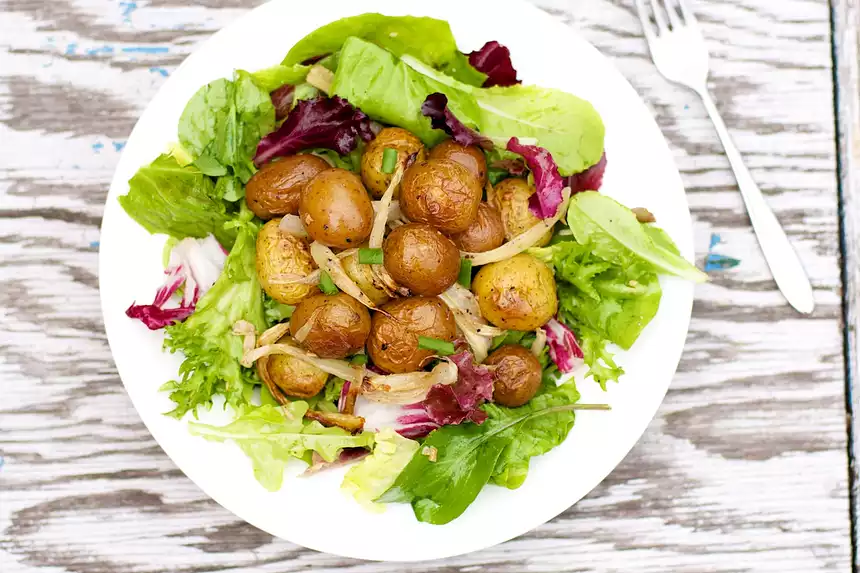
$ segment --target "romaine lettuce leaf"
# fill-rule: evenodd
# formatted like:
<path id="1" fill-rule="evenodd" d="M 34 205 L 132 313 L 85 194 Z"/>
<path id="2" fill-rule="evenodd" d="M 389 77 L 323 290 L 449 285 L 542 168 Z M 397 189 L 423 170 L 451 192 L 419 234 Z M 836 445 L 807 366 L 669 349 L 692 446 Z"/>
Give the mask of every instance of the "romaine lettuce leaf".
<path id="1" fill-rule="evenodd" d="M 677 249 L 669 248 L 666 243 L 668 236 L 663 234 L 658 238 L 655 231 L 638 222 L 635 215 L 626 207 L 614 200 L 602 194 L 589 191 L 576 194 L 571 200 L 568 210 L 567 221 L 577 241 L 582 244 L 588 244 L 596 256 L 621 266 L 641 265 L 643 261 L 653 266 L 658 272 L 673 275 L 696 282 L 707 282 L 707 276 L 677 253 Z"/>
<path id="2" fill-rule="evenodd" d="M 173 156 L 161 155 L 148 166 L 141 167 L 129 182 L 129 194 L 119 197 L 119 202 L 129 216 L 151 233 L 163 233 L 180 240 L 187 237 L 203 238 L 212 233 L 224 247 L 231 248 L 236 237 L 236 228 L 224 228 L 232 218 L 224 202 L 218 199 L 213 181 L 194 166 L 181 167 Z"/>
<path id="3" fill-rule="evenodd" d="M 288 66 L 280 64 L 250 73 L 250 77 L 254 84 L 267 93 L 270 93 L 285 85 L 297 85 L 303 83 L 311 67 L 298 64 Z"/>
<path id="4" fill-rule="evenodd" d="M 282 408 L 274 405 L 261 406 L 245 412 L 230 424 L 220 427 L 199 423 L 189 423 L 190 433 L 215 441 L 233 440 L 251 460 L 255 477 L 260 484 L 269 491 L 277 491 L 282 485 L 285 465 L 292 458 L 305 458 L 307 453 L 316 452 L 327 462 L 334 462 L 344 448 L 361 447 L 371 447 L 374 442 L 374 435 L 368 432 L 352 435 L 339 428 L 327 428 L 315 421 L 306 421 L 303 417 L 308 408 L 308 403 L 295 400 Z"/>
<path id="5" fill-rule="evenodd" d="M 525 405 L 517 408 L 507 408 L 487 403 L 483 407 L 488 416 L 484 424 L 465 424 L 454 426 L 445 426 L 431 433 L 424 442 L 424 448 L 435 448 L 437 458 L 433 462 L 428 456 L 416 453 L 388 491 L 378 499 L 384 502 L 411 502 L 417 520 L 437 524 L 447 523 L 462 514 L 491 479 L 508 487 L 518 487 L 524 480 L 530 458 L 548 451 L 563 441 L 573 424 L 575 404 L 579 397 L 571 383 L 560 386 L 545 385 L 542 392 Z"/>
<path id="6" fill-rule="evenodd" d="M 260 139 L 275 127 L 275 110 L 268 92 L 257 86 L 248 72 L 237 71 L 234 80 L 218 79 L 203 87 L 193 96 L 184 109 L 179 122 L 179 139 L 182 146 L 194 159 L 194 163 L 205 175 L 220 176 L 232 173 L 245 184 L 256 171 L 252 160 Z"/>
<path id="7" fill-rule="evenodd" d="M 255 269 L 257 227 L 251 222 L 237 222 L 241 227 L 233 247 L 225 262 L 224 271 L 209 291 L 198 301 L 195 312 L 185 321 L 166 327 L 165 348 L 173 352 L 180 351 L 186 356 L 179 370 L 180 379 L 166 383 L 161 389 L 170 392 L 170 397 L 176 405 L 169 415 L 179 418 L 200 406 L 210 406 L 215 393 L 225 395 L 226 403 L 238 408 L 249 404 L 254 385 L 258 383 L 254 370 L 242 367 L 239 362 L 243 353 L 242 338 L 232 333 L 233 325 L 240 320 L 249 321 L 259 332 L 266 328 L 263 301 L 263 294 Z"/>
<path id="8" fill-rule="evenodd" d="M 390 488 L 402 470 L 409 462 L 419 447 L 419 443 L 401 436 L 391 428 L 386 428 L 376 433 L 373 453 L 348 470 L 343 480 L 341 488 L 345 492 L 353 496 L 355 500 L 372 511 L 379 512 L 384 511 L 384 506 L 373 501 Z"/>
<path id="9" fill-rule="evenodd" d="M 315 30 L 294 45 L 282 62 L 286 66 L 292 66 L 317 57 L 338 52 L 349 37 L 357 37 L 381 47 L 398 56 L 409 55 L 470 85 L 481 86 L 488 77 L 469 65 L 468 57 L 459 51 L 447 21 L 425 17 L 401 16 L 388 16 L 376 13 L 367 13 L 361 15 L 340 19 Z"/>
<path id="10" fill-rule="evenodd" d="M 433 69 L 408 55 L 402 59 L 373 44 L 354 37 L 346 40 L 340 54 L 340 61 L 332 87 L 332 93 L 341 96 L 370 116 L 384 123 L 397 125 L 413 132 L 430 147 L 445 137 L 443 132 L 431 128 L 430 121 L 421 114 L 421 107 L 428 95 L 439 91 L 447 96 L 449 109 L 460 121 L 491 139 L 496 147 L 495 158 L 519 156 L 505 150 L 511 136 L 532 141 L 551 152 L 563 175 L 579 172 L 598 162 L 603 154 L 604 126 L 599 115 L 589 102 L 559 90 L 521 85 L 506 87 L 480 88 L 466 84 Z"/>

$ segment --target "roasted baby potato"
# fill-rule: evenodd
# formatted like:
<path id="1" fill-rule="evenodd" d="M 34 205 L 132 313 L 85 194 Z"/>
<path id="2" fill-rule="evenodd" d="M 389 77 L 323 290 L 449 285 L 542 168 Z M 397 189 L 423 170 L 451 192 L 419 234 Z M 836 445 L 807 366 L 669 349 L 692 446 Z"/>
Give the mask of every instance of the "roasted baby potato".
<path id="1" fill-rule="evenodd" d="M 372 265 L 362 264 L 358 262 L 358 253 L 354 253 L 341 260 L 345 272 L 368 297 L 374 304 L 378 306 L 388 302 L 391 298 L 386 290 L 382 288 L 377 279 L 373 275 Z"/>
<path id="2" fill-rule="evenodd" d="M 272 219 L 263 226 L 258 235 L 256 243 L 256 272 L 263 288 L 270 297 L 284 304 L 294 305 L 317 290 L 316 285 L 301 284 L 287 281 L 285 277 L 289 275 L 308 276 L 314 269 L 314 264 L 309 252 L 308 243 L 303 239 L 294 236 L 279 229 L 280 219 Z"/>
<path id="3" fill-rule="evenodd" d="M 485 154 L 478 146 L 465 146 L 456 142 L 451 139 L 447 139 L 433 147 L 429 154 L 429 159 L 449 159 L 465 167 L 478 179 L 479 183 L 482 187 L 487 184 L 487 167 Z"/>
<path id="4" fill-rule="evenodd" d="M 434 352 L 418 348 L 418 336 L 424 336 L 449 341 L 453 340 L 456 335 L 456 328 L 453 316 L 449 309 L 440 299 L 433 297 L 412 297 L 393 301 L 381 307 L 388 315 L 378 312 L 373 315 L 370 335 L 367 342 L 367 351 L 373 363 L 386 372 L 395 373 L 413 372 L 419 370 L 430 357 L 434 356 Z"/>
<path id="5" fill-rule="evenodd" d="M 320 173 L 307 184 L 302 192 L 299 208 L 299 216 L 308 234 L 312 239 L 330 247 L 345 249 L 358 246 L 368 238 L 372 228 L 374 213 L 370 198 L 357 175 L 344 169 L 329 169 Z"/>
<path id="6" fill-rule="evenodd" d="M 326 161 L 314 155 L 304 154 L 290 156 L 265 164 L 246 184 L 246 203 L 253 213 L 264 220 L 277 216 L 298 213 L 301 194 L 305 184 L 321 172 L 330 168 Z"/>
<path id="7" fill-rule="evenodd" d="M 282 390 L 286 395 L 298 398 L 308 398 L 316 395 L 323 389 L 328 379 L 328 374 L 314 366 L 291 356 L 276 354 L 258 360 L 257 365 L 258 373 L 263 380 L 268 379 Z M 286 337 L 282 341 L 287 342 L 290 340 Z"/>
<path id="8" fill-rule="evenodd" d="M 441 294 L 457 280 L 460 266 L 459 251 L 453 242 L 431 226 L 421 223 L 411 223 L 395 228 L 386 238 L 383 244 L 384 267 L 397 283 L 407 287 L 414 295 L 435 296 Z"/>
<path id="9" fill-rule="evenodd" d="M 368 310 L 352 297 L 344 293 L 332 295 L 318 294 L 307 298 L 297 305 L 290 321 L 290 331 L 295 340 L 307 350 L 323 358 L 342 358 L 355 353 L 363 348 L 370 331 L 371 321 Z M 311 325 L 304 333 L 300 332 L 309 321 Z"/>
<path id="10" fill-rule="evenodd" d="M 495 403 L 509 407 L 518 407 L 529 401 L 536 393 L 540 387 L 542 376 L 542 368 L 536 357 L 522 345 L 503 345 L 495 351 L 484 361 L 484 365 L 495 367 L 493 399 Z"/>
<path id="11" fill-rule="evenodd" d="M 416 154 L 416 161 L 423 161 L 426 157 L 426 151 L 420 139 L 405 129 L 394 127 L 389 127 L 383 129 L 365 148 L 361 160 L 361 177 L 364 184 L 373 197 L 377 199 L 382 197 L 390 184 L 394 173 L 398 167 L 404 167 L 409 155 Z M 397 153 L 397 160 L 394 171 L 387 173 L 382 172 L 384 148 L 394 149 Z"/>
<path id="12" fill-rule="evenodd" d="M 464 232 L 452 235 L 451 239 L 460 250 L 468 252 L 485 252 L 501 246 L 505 240 L 505 231 L 501 216 L 497 210 L 486 203 L 480 203 L 476 219 Z"/>
<path id="13" fill-rule="evenodd" d="M 543 263 L 530 255 L 524 253 L 505 260 L 483 266 L 472 281 L 472 289 L 477 299 L 482 315 L 495 326 L 506 329 L 522 331 L 531 331 L 543 325 L 556 314 L 558 305 L 555 280 L 552 270 Z"/>
<path id="14" fill-rule="evenodd" d="M 468 169 L 453 161 L 446 159 L 440 159 L 414 163 L 404 174 L 401 185 L 400 204 L 403 213 L 410 221 L 428 224 L 447 234 L 463 232 L 470 226 L 477 216 L 477 212 L 483 193 L 481 185 Z"/>
<path id="15" fill-rule="evenodd" d="M 509 178 L 498 183 L 494 188 L 496 206 L 500 212 L 504 227 L 506 239 L 510 240 L 537 224 L 541 220 L 529 211 L 528 202 L 530 196 L 535 192 L 535 188 L 529 185 L 525 179 L 517 178 Z M 534 247 L 545 246 L 551 239 L 553 230 L 549 230 Z"/>

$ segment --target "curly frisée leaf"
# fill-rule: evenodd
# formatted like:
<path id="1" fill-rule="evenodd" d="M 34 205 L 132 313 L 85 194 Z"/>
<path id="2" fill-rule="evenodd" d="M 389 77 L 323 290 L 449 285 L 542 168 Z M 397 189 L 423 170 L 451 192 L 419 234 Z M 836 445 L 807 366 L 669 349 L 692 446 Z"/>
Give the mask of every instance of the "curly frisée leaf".
<path id="1" fill-rule="evenodd" d="M 166 327 L 165 348 L 173 352 L 179 351 L 186 356 L 179 370 L 180 378 L 164 385 L 162 389 L 170 392 L 170 398 L 176 405 L 169 415 L 179 418 L 201 406 L 211 406 L 213 395 L 224 394 L 227 404 L 238 407 L 249 404 L 251 393 L 257 380 L 254 371 L 239 365 L 243 355 L 243 339 L 232 333 L 233 325 L 242 319 L 261 331 L 266 327 L 262 290 L 255 271 L 255 240 L 257 228 L 252 224 L 246 222 L 241 228 L 235 243 L 225 262 L 224 271 L 209 291 L 198 302 L 195 311 L 186 321 Z"/>
<path id="2" fill-rule="evenodd" d="M 308 453 L 315 453 L 328 463 L 334 462 L 345 448 L 370 448 L 374 443 L 373 433 L 364 432 L 355 436 L 337 427 L 328 428 L 315 421 L 304 420 L 304 416 L 308 409 L 308 403 L 296 400 L 282 407 L 267 405 L 251 409 L 226 426 L 221 427 L 192 422 L 188 425 L 192 434 L 216 441 L 232 440 L 245 452 L 252 464 L 255 478 L 268 491 L 277 491 L 282 485 L 285 465 L 292 458 L 305 458 Z"/>

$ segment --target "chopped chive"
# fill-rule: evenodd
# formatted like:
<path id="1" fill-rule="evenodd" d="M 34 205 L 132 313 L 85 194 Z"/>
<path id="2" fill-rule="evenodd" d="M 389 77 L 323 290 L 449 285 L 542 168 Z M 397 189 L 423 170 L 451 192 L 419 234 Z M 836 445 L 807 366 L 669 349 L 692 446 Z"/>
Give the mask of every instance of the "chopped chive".
<path id="1" fill-rule="evenodd" d="M 326 271 L 321 271 L 319 285 L 320 289 L 324 294 L 329 295 L 334 295 L 340 292 L 330 276 Z"/>
<path id="2" fill-rule="evenodd" d="M 360 248 L 358 252 L 358 259 L 360 264 L 383 264 L 383 252 L 381 248 Z"/>
<path id="3" fill-rule="evenodd" d="M 433 351 L 440 355 L 445 356 L 455 354 L 455 348 L 452 342 L 442 340 L 430 337 L 419 336 L 418 341 L 418 347 L 422 349 Z"/>
<path id="4" fill-rule="evenodd" d="M 398 156 L 397 150 L 390 148 L 384 148 L 383 152 L 382 171 L 383 173 L 390 174 L 395 171 L 396 167 Z"/>
<path id="5" fill-rule="evenodd" d="M 459 274 L 458 279 L 459 284 L 460 284 L 467 289 L 471 288 L 472 270 L 472 261 L 469 259 L 462 259 L 461 262 Z"/>
<path id="6" fill-rule="evenodd" d="M 356 354 L 350 360 L 351 364 L 356 365 L 364 365 L 368 363 L 368 358 L 366 354 Z"/>

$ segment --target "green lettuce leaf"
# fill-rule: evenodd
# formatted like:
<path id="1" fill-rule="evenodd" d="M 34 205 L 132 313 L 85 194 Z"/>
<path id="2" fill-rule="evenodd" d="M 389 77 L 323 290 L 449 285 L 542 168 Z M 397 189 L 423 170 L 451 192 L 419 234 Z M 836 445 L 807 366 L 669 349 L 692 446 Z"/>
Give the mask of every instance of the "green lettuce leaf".
<path id="1" fill-rule="evenodd" d="M 340 61 L 332 87 L 332 93 L 346 99 L 374 119 L 408 129 L 430 147 L 447 137 L 444 132 L 432 129 L 429 120 L 421 114 L 421 106 L 428 94 L 442 91 L 448 98 L 449 108 L 459 120 L 491 139 L 497 148 L 496 155 L 502 157 L 513 155 L 504 150 L 511 136 L 534 141 L 551 152 L 562 174 L 569 174 L 581 171 L 597 162 L 603 153 L 604 127 L 599 115 L 589 102 L 559 90 L 522 85 L 506 87 L 481 88 L 468 85 L 425 65 L 408 55 L 402 59 L 373 44 L 354 37 L 346 40 L 340 54 Z"/>
<path id="2" fill-rule="evenodd" d="M 271 327 L 278 323 L 290 318 L 295 310 L 295 306 L 283 304 L 270 297 L 264 293 L 264 313 L 267 327 Z"/>
<path id="3" fill-rule="evenodd" d="M 251 460 L 255 477 L 260 484 L 269 491 L 277 491 L 282 485 L 285 465 L 292 458 L 303 459 L 310 452 L 316 452 L 326 461 L 333 462 L 344 448 L 359 447 L 371 447 L 374 442 L 374 435 L 368 432 L 352 435 L 339 428 L 327 428 L 315 421 L 303 420 L 309 404 L 295 400 L 282 408 L 272 405 L 261 406 L 247 411 L 231 423 L 222 427 L 193 422 L 188 425 L 191 433 L 215 441 L 233 440 Z"/>
<path id="4" fill-rule="evenodd" d="M 303 83 L 311 66 L 304 66 L 299 64 L 288 66 L 280 64 L 250 73 L 250 77 L 254 84 L 266 93 L 270 93 L 285 85 L 297 85 Z"/>
<path id="5" fill-rule="evenodd" d="M 372 511 L 379 512 L 384 511 L 384 506 L 373 501 L 390 488 L 402 470 L 408 464 L 419 447 L 418 442 L 402 437 L 389 427 L 378 432 L 375 437 L 375 446 L 372 454 L 365 458 L 348 470 L 344 477 L 341 488 L 345 492 L 353 496 L 355 500 Z"/>
<path id="6" fill-rule="evenodd" d="M 275 125 L 275 111 L 268 92 L 255 85 L 251 75 L 243 71 L 237 71 L 234 80 L 218 79 L 203 87 L 193 96 L 184 109 L 179 122 L 179 139 L 182 146 L 194 159 L 195 164 L 205 175 L 222 176 L 231 173 L 245 184 L 256 171 L 252 160 L 261 137 L 272 131 Z"/>
<path id="7" fill-rule="evenodd" d="M 598 257 L 624 267 L 632 265 L 639 265 L 644 261 L 653 266 L 658 272 L 673 275 L 696 282 L 707 282 L 707 275 L 679 255 L 667 235 L 663 233 L 659 235 L 655 228 L 639 223 L 632 211 L 611 198 L 596 192 L 577 193 L 571 200 L 566 220 L 579 244 L 588 244 Z"/>
<path id="8" fill-rule="evenodd" d="M 183 167 L 171 156 L 161 155 L 150 164 L 139 169 L 129 182 L 129 194 L 119 197 L 119 202 L 129 216 L 151 233 L 163 233 L 178 239 L 189 237 L 203 238 L 212 233 L 225 248 L 231 248 L 236 236 L 236 228 L 224 228 L 232 218 L 224 202 L 218 199 L 213 181 L 194 166 Z"/>
<path id="9" fill-rule="evenodd" d="M 239 362 L 243 354 L 242 337 L 232 334 L 233 324 L 242 319 L 253 324 L 258 331 L 264 330 L 266 326 L 263 303 L 263 294 L 255 269 L 256 247 L 255 243 L 257 228 L 252 222 L 238 223 L 241 227 L 233 247 L 226 260 L 223 272 L 213 286 L 197 303 L 195 312 L 183 322 L 166 327 L 165 348 L 173 352 L 179 351 L 186 356 L 179 370 L 180 379 L 166 383 L 161 389 L 170 392 L 170 398 L 177 406 L 167 414 L 179 419 L 189 411 L 195 412 L 199 406 L 211 406 L 213 395 L 220 394 L 225 396 L 227 404 L 240 408 L 249 404 L 254 385 L 258 383 L 255 371 L 241 366 Z"/>
<path id="10" fill-rule="evenodd" d="M 415 454 L 388 491 L 378 499 L 383 502 L 410 502 L 418 520 L 435 524 L 447 523 L 461 515 L 491 479 L 508 487 L 516 487 L 523 482 L 530 457 L 542 454 L 563 441 L 573 424 L 575 402 L 579 397 L 574 388 L 564 385 L 555 389 L 546 387 L 544 392 L 520 408 L 507 408 L 491 404 L 482 406 L 489 417 L 481 426 L 470 423 L 442 427 L 429 435 L 424 442 L 424 448 L 436 448 L 436 461 L 431 461 L 427 455 Z"/>
<path id="11" fill-rule="evenodd" d="M 357 37 L 381 47 L 398 56 L 409 55 L 468 84 L 481 87 L 487 76 L 472 67 L 467 58 L 458 48 L 448 22 L 427 17 L 399 16 L 388 16 L 376 13 L 368 13 L 342 19 L 321 27 L 300 40 L 289 52 L 282 63 L 286 66 L 292 66 L 318 56 L 332 54 L 340 50 L 349 37 Z"/>

